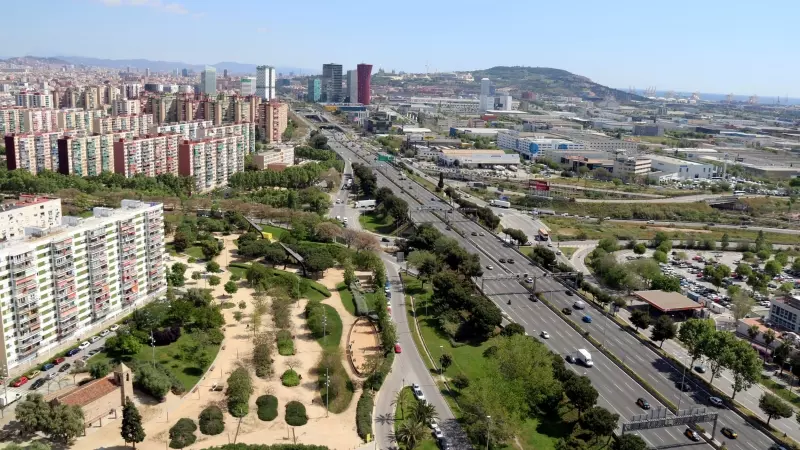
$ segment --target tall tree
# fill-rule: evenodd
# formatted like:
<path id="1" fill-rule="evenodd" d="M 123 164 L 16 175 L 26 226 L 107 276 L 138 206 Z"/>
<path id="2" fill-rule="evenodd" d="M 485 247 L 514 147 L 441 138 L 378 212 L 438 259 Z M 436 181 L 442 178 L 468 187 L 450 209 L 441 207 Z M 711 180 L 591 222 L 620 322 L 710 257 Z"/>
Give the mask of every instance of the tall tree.
<path id="1" fill-rule="evenodd" d="M 759 381 L 763 365 L 756 351 L 745 341 L 736 340 L 731 351 L 731 357 L 726 367 L 734 374 L 733 392 L 731 399 L 733 400 L 738 392 L 747 389 Z"/>
<path id="2" fill-rule="evenodd" d="M 581 425 L 592 432 L 596 438 L 610 436 L 616 428 L 620 415 L 612 413 L 603 407 L 594 406 L 585 413 L 581 419 Z"/>
<path id="3" fill-rule="evenodd" d="M 748 338 L 749 336 L 751 343 L 752 341 L 753 343 L 760 333 L 760 329 L 759 326 L 754 324 L 754 325 L 749 326 L 747 330 Z"/>
<path id="4" fill-rule="evenodd" d="M 651 317 L 647 311 L 643 309 L 635 309 L 631 314 L 631 323 L 635 326 L 637 331 L 640 329 L 645 329 L 649 327 L 651 322 Z"/>
<path id="5" fill-rule="evenodd" d="M 744 291 L 740 291 L 733 296 L 732 299 L 731 311 L 734 317 L 737 321 L 746 317 L 752 310 L 755 304 L 755 300 Z M 754 274 L 748 278 L 748 281 L 757 276 Z"/>
<path id="6" fill-rule="evenodd" d="M 700 358 L 705 354 L 705 348 L 712 335 L 717 331 L 713 320 L 707 319 L 699 319 L 693 318 L 684 322 L 680 328 L 678 338 L 682 344 L 686 347 L 689 353 L 692 358 L 690 366 L 694 366 L 695 361 Z"/>
<path id="7" fill-rule="evenodd" d="M 417 269 L 424 287 L 425 280 L 429 279 L 439 271 L 439 263 L 436 255 L 428 251 L 422 250 L 418 250 L 409 254 L 407 260 L 409 266 Z"/>
<path id="8" fill-rule="evenodd" d="M 732 333 L 724 331 L 715 331 L 708 340 L 704 350 L 704 355 L 708 359 L 711 373 L 710 385 L 713 385 L 714 379 L 719 377 L 723 368 L 729 365 L 731 360 L 734 356 L 732 350 L 737 339 Z"/>
<path id="9" fill-rule="evenodd" d="M 564 385 L 564 393 L 578 411 L 581 418 L 582 412 L 594 406 L 599 395 L 595 388 L 591 384 L 589 378 L 585 376 L 575 377 L 568 380 Z"/>
<path id="10" fill-rule="evenodd" d="M 619 437 L 615 442 L 613 448 L 615 450 L 645 450 L 648 448 L 646 443 L 639 435 L 635 434 L 628 433 Z"/>
<path id="11" fill-rule="evenodd" d="M 651 339 L 660 342 L 660 347 L 662 347 L 665 340 L 674 338 L 677 334 L 677 327 L 672 318 L 666 315 L 661 315 L 655 323 L 651 332 Z"/>
<path id="12" fill-rule="evenodd" d="M 427 427 L 422 423 L 414 421 L 406 421 L 397 429 L 395 437 L 398 442 L 404 444 L 408 449 L 412 450 L 418 446 L 428 433 Z"/>
<path id="13" fill-rule="evenodd" d="M 143 442 L 146 436 L 145 432 L 142 426 L 142 418 L 136 406 L 130 399 L 127 399 L 123 408 L 123 416 L 121 428 L 121 435 L 125 443 L 133 443 L 133 448 L 136 449 L 136 443 Z"/>
<path id="14" fill-rule="evenodd" d="M 763 393 L 759 400 L 759 406 L 762 412 L 768 417 L 767 426 L 773 418 L 778 419 L 791 417 L 793 411 L 790 405 L 774 395 L 767 393 Z"/>

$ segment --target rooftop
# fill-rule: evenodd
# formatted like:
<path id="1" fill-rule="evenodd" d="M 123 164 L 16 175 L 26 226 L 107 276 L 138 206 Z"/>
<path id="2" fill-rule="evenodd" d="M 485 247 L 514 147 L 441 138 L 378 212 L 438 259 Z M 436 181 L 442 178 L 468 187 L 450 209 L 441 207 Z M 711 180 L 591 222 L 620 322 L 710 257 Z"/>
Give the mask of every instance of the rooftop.
<path id="1" fill-rule="evenodd" d="M 659 290 L 649 290 L 647 291 L 638 291 L 634 292 L 635 296 L 659 310 L 663 312 L 672 312 L 696 309 L 702 309 L 701 305 L 693 301 L 687 297 L 677 292 L 667 292 Z"/>
<path id="2" fill-rule="evenodd" d="M 705 164 L 697 162 L 685 160 L 677 158 L 661 155 L 656 155 L 654 154 L 649 156 L 652 161 L 660 161 L 666 163 L 682 165 L 691 166 L 691 165 L 696 166 L 700 166 Z"/>
<path id="3" fill-rule="evenodd" d="M 118 387 L 111 377 L 107 377 L 94 380 L 82 386 L 80 386 L 62 395 L 52 398 L 65 405 L 72 405 L 82 407 L 87 405 L 115 391 Z"/>
<path id="4" fill-rule="evenodd" d="M 2 210 L 7 211 L 39 204 L 58 199 L 49 197 L 25 194 L 20 194 L 18 199 L 9 199 L 2 201 Z"/>

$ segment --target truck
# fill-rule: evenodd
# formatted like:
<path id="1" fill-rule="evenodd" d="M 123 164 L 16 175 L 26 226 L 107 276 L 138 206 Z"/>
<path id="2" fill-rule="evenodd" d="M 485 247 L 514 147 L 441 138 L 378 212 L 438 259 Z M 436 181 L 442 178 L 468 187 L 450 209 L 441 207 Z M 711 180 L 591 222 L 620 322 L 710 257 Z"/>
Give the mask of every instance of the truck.
<path id="1" fill-rule="evenodd" d="M 538 230 L 538 239 L 541 241 L 545 241 L 545 242 L 549 240 L 549 234 L 547 230 L 543 228 L 542 228 Z"/>
<path id="2" fill-rule="evenodd" d="M 489 205 L 505 208 L 509 208 L 511 204 L 509 201 L 499 200 L 491 200 Z"/>
<path id="3" fill-rule="evenodd" d="M 696 302 L 698 302 L 700 298 L 700 295 L 696 292 L 692 291 L 688 291 L 686 295 L 687 297 Z"/>
<path id="4" fill-rule="evenodd" d="M 587 367 L 593 367 L 593 361 L 590 352 L 585 349 L 577 349 L 576 361 L 581 363 Z"/>

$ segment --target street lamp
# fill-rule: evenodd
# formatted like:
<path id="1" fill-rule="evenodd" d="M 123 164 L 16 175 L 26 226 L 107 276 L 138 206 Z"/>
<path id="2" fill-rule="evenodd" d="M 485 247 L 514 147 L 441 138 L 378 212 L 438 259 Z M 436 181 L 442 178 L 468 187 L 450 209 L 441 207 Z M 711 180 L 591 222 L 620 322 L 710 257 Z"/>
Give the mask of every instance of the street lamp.
<path id="1" fill-rule="evenodd" d="M 444 354 L 443 345 L 440 345 L 440 376 L 444 375 L 443 374 L 443 367 L 441 359 Z"/>
<path id="2" fill-rule="evenodd" d="M 487 430 L 487 441 L 486 450 L 490 449 L 489 448 L 490 436 L 491 416 L 487 415 L 486 417 L 488 421 Z"/>
<path id="3" fill-rule="evenodd" d="M 679 389 L 678 398 L 678 402 L 677 406 L 676 413 L 680 411 L 680 407 L 682 398 L 682 395 L 684 391 L 684 387 L 686 370 L 686 365 L 683 357 L 678 359 L 682 362 L 683 367 L 683 371 L 681 383 Z"/>

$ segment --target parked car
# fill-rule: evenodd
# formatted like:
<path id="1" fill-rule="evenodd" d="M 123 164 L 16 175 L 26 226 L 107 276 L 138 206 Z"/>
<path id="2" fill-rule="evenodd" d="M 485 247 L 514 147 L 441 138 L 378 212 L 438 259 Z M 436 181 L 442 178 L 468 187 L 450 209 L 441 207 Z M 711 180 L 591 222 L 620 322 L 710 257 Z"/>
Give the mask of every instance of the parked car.
<path id="1" fill-rule="evenodd" d="M 47 371 L 55 367 L 55 364 L 51 363 L 47 363 L 43 365 L 41 369 L 43 371 Z"/>
<path id="2" fill-rule="evenodd" d="M 39 388 L 45 384 L 47 380 L 43 378 L 37 380 L 33 383 L 32 384 L 29 389 L 31 390 L 35 390 Z"/>
<path id="3" fill-rule="evenodd" d="M 33 379 L 37 377 L 41 374 L 41 371 L 39 370 L 34 370 L 33 372 L 29 373 L 30 374 L 26 377 L 29 379 Z"/>
<path id="4" fill-rule="evenodd" d="M 70 350 L 69 350 L 66 355 L 69 357 L 75 356 L 75 355 L 81 351 L 81 349 L 79 348 L 75 348 Z"/>
<path id="5" fill-rule="evenodd" d="M 64 357 L 60 357 L 55 359 L 54 358 L 53 363 L 56 365 L 58 365 L 64 362 L 65 360 L 65 358 Z"/>
<path id="6" fill-rule="evenodd" d="M 120 326 L 118 324 L 114 324 L 108 329 L 113 332 L 114 332 L 118 330 Z"/>
<path id="7" fill-rule="evenodd" d="M 104 337 L 110 334 L 110 330 L 107 329 L 102 331 L 98 334 L 102 337 Z"/>
<path id="8" fill-rule="evenodd" d="M 82 350 L 88 347 L 91 344 L 87 341 L 85 341 L 81 343 L 78 348 L 81 350 Z"/>
<path id="9" fill-rule="evenodd" d="M 29 381 L 28 378 L 23 376 L 14 381 L 11 385 L 14 387 L 19 387 L 25 384 Z"/>
<path id="10" fill-rule="evenodd" d="M 420 401 L 424 401 L 425 400 L 425 396 L 421 388 L 418 384 L 414 383 L 413 385 L 412 383 L 412 390 L 416 399 Z"/>
<path id="11" fill-rule="evenodd" d="M 64 372 L 70 369 L 71 365 L 70 363 L 66 363 L 59 368 L 59 372 Z"/>

